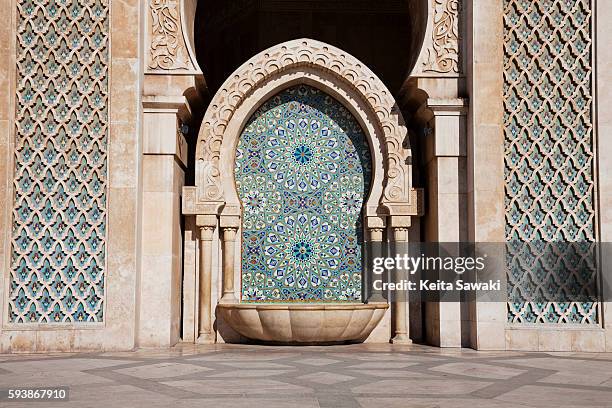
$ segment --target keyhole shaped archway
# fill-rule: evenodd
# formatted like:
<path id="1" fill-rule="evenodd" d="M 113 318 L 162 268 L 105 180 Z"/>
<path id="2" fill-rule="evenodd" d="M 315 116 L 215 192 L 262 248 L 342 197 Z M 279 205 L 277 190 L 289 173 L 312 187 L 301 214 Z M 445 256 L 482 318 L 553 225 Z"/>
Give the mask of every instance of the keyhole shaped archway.
<path id="1" fill-rule="evenodd" d="M 220 328 L 228 325 L 246 338 L 269 341 L 292 342 L 360 341 L 366 338 L 381 320 L 388 306 L 386 302 L 361 303 L 359 282 L 347 285 L 338 292 L 328 292 L 331 305 L 318 302 L 287 302 L 294 298 L 325 299 L 325 289 L 313 296 L 307 283 L 303 284 L 305 291 L 286 292 L 279 302 L 261 304 L 262 293 L 249 294 L 243 299 L 242 282 L 242 233 L 251 217 L 243 210 L 248 191 L 240 191 L 242 180 L 236 178 L 236 152 L 240 150 L 241 136 L 262 104 L 286 90 L 305 85 L 318 90 L 341 104 L 362 130 L 362 139 L 369 149 L 371 164 L 369 188 L 363 187 L 357 196 L 359 210 L 363 205 L 363 228 L 358 225 L 360 218 L 355 215 L 348 220 L 356 223 L 353 238 L 362 228 L 367 241 L 382 243 L 385 235 L 396 241 L 406 241 L 411 218 L 420 214 L 422 206 L 418 191 L 412 187 L 411 152 L 405 124 L 393 96 L 381 81 L 368 67 L 348 53 L 331 45 L 310 39 L 300 39 L 279 44 L 254 56 L 230 75 L 212 99 L 204 116 L 197 140 L 194 187 L 184 189 L 183 214 L 195 216 L 200 233 L 199 279 L 200 283 L 200 338 L 209 339 L 212 326 Z M 405 315 L 400 307 L 394 315 L 395 339 L 406 339 Z M 297 251 L 298 256 L 307 257 L 310 250 L 305 241 L 294 242 L 287 239 L 284 251 Z M 294 147 L 299 161 L 308 161 L 313 148 L 305 144 Z M 357 254 L 360 263 L 353 269 L 361 273 L 362 254 Z M 267 277 L 254 273 L 254 277 L 264 283 Z M 211 254 L 220 254 L 220 262 L 214 262 Z M 218 239 L 212 237 L 214 231 L 218 232 Z M 255 262 L 268 258 L 255 257 Z"/>
<path id="2" fill-rule="evenodd" d="M 361 300 L 362 247 L 363 239 L 362 208 L 369 191 L 372 171 L 369 147 L 363 129 L 346 107 L 324 92 L 312 86 L 302 84 L 287 88 L 263 103 L 251 117 L 242 132 L 237 147 L 234 173 L 239 197 L 242 204 L 241 286 L 241 301 L 355 302 Z"/>

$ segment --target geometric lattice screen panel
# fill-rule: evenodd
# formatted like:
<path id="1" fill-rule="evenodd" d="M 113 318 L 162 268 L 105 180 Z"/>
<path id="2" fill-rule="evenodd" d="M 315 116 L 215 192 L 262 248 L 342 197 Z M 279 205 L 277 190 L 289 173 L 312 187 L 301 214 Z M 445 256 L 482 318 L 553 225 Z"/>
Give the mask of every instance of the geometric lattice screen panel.
<path id="1" fill-rule="evenodd" d="M 364 132 L 355 118 L 343 105 L 322 91 L 306 85 L 299 85 L 283 91 L 264 103 L 254 114 L 242 132 L 236 154 L 235 176 L 239 196 L 243 205 L 242 252 L 242 301 L 303 301 L 312 302 L 359 301 L 361 297 L 362 252 L 362 209 L 365 197 L 369 190 L 371 171 L 370 153 Z"/>
<path id="2" fill-rule="evenodd" d="M 598 323 L 595 250 L 594 167 L 592 104 L 592 14 L 590 0 L 504 0 L 505 201 L 508 280 L 508 321 L 518 323 Z"/>
<path id="3" fill-rule="evenodd" d="M 17 5 L 17 79 L 14 163 L 9 319 L 13 323 L 99 322 L 103 319 L 105 250 L 108 128 L 108 77 L 109 41 L 108 0 L 18 0 Z"/>

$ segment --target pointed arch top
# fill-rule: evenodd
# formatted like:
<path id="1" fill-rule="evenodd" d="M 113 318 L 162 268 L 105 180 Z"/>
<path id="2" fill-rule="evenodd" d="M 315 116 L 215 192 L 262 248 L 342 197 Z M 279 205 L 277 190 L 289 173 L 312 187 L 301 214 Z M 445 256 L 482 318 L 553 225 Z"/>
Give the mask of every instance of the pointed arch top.
<path id="1" fill-rule="evenodd" d="M 363 101 L 375 119 L 374 126 L 378 129 L 384 172 L 382 180 L 384 188 L 379 200 L 381 212 L 391 215 L 417 215 L 421 213 L 417 192 L 412 186 L 410 158 L 411 152 L 403 119 L 392 95 L 383 83 L 367 66 L 351 55 L 331 45 L 311 39 L 298 39 L 279 44 L 261 52 L 239 67 L 225 82 L 213 98 L 204 116 L 196 146 L 196 188 L 186 189 L 184 214 L 219 214 L 220 209 L 227 201 L 228 193 L 222 181 L 221 151 L 229 124 L 235 114 L 247 97 L 257 90 L 259 86 L 276 78 L 280 78 L 289 71 L 302 68 L 317 71 L 350 88 Z"/>

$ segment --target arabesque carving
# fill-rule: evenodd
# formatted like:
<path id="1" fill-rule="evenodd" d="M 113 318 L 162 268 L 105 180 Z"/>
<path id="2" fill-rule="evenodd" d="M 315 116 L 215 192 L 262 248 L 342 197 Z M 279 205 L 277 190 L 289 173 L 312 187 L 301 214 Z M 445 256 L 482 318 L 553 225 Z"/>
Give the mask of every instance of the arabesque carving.
<path id="1" fill-rule="evenodd" d="M 150 52 L 148 68 L 152 70 L 187 70 L 193 68 L 183 36 L 181 25 L 181 17 L 179 0 L 150 0 Z"/>
<path id="2" fill-rule="evenodd" d="M 431 37 L 432 45 L 427 51 L 427 56 L 423 64 L 423 71 L 447 74 L 460 72 L 459 61 L 459 38 L 460 0 L 432 0 L 433 14 L 433 25 Z"/>
<path id="3" fill-rule="evenodd" d="M 410 168 L 407 162 L 411 151 L 406 145 L 407 131 L 400 119 L 399 111 L 391 94 L 373 72 L 352 56 L 332 46 L 311 39 L 300 39 L 278 45 L 259 54 L 240 67 L 223 85 L 212 100 L 203 120 L 196 152 L 197 166 L 198 202 L 224 202 L 224 195 L 219 168 L 220 152 L 225 130 L 234 113 L 250 92 L 257 88 L 259 84 L 284 71 L 294 67 L 307 66 L 322 70 L 353 87 L 377 116 L 384 139 L 386 181 L 381 203 L 393 212 L 392 208 L 400 208 L 397 212 L 406 212 L 405 215 L 411 215 L 418 205 L 411 205 L 415 195 L 410 192 L 411 185 Z"/>

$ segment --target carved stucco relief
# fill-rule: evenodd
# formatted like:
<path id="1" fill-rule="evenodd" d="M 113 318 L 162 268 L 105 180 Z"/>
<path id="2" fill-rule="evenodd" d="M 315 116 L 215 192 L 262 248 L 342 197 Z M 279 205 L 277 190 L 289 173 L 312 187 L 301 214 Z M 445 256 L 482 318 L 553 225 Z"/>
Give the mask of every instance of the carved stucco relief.
<path id="1" fill-rule="evenodd" d="M 181 18 L 181 6 L 179 0 L 150 0 L 149 5 L 149 30 L 150 49 L 148 65 L 149 70 L 154 71 L 161 71 L 190 70 L 194 69 L 183 34 Z"/>
<path id="2" fill-rule="evenodd" d="M 350 85 L 378 117 L 380 127 L 384 137 L 386 181 L 381 203 L 407 215 L 417 213 L 417 202 L 415 192 L 411 190 L 410 167 L 407 163 L 410 155 L 410 149 L 404 146 L 407 130 L 401 122 L 394 98 L 374 73 L 352 56 L 332 46 L 311 39 L 301 39 L 292 41 L 275 46 L 255 56 L 230 76 L 214 97 L 204 118 L 197 147 L 196 158 L 198 162 L 197 176 L 198 200 L 201 204 L 224 201 L 224 193 L 221 180 L 220 167 L 220 153 L 225 131 L 234 113 L 249 93 L 274 76 L 289 69 L 302 66 L 315 68 Z"/>
<path id="3" fill-rule="evenodd" d="M 427 47 L 425 56 L 422 63 L 422 71 L 444 74 L 455 74 L 460 73 L 459 56 L 459 41 L 460 43 L 459 28 L 460 11 L 461 5 L 460 0 L 432 0 L 433 20 L 430 42 L 432 43 Z"/>

